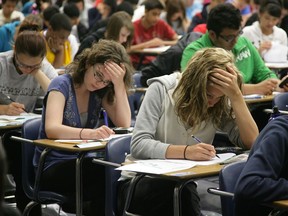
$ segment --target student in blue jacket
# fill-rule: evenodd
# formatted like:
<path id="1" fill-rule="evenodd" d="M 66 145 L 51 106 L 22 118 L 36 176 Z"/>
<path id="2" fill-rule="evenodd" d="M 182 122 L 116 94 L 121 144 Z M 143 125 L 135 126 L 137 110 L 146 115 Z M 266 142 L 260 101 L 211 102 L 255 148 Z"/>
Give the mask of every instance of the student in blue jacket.
<path id="1" fill-rule="evenodd" d="M 261 132 L 254 144 L 250 153 L 247 163 L 242 171 L 237 183 L 235 193 L 235 215 L 240 216 L 252 216 L 259 215 L 263 216 L 268 215 L 272 209 L 270 207 L 260 204 L 269 203 L 278 200 L 284 200 L 288 199 L 288 115 L 278 117 L 270 122 Z"/>

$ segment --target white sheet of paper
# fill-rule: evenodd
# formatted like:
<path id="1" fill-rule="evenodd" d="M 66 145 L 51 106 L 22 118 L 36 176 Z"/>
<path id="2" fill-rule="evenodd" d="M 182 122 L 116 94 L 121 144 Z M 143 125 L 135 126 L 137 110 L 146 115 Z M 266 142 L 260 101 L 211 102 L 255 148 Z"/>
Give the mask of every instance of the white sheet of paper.
<path id="1" fill-rule="evenodd" d="M 172 46 L 159 46 L 161 47 L 146 48 L 143 49 L 143 51 L 152 52 L 164 52 L 170 48 Z"/>
<path id="2" fill-rule="evenodd" d="M 59 140 L 55 140 L 55 142 L 66 143 L 79 143 L 83 142 L 83 140 L 69 139 L 57 139 Z M 85 142 L 92 142 L 96 140 L 94 140 L 85 140 Z"/>
<path id="3" fill-rule="evenodd" d="M 162 160 L 158 159 L 144 160 L 139 160 L 134 163 L 122 166 L 118 168 L 117 169 L 117 170 L 121 170 L 139 172 L 143 173 L 160 174 L 183 170 L 191 168 L 197 165 L 208 165 L 217 164 L 222 162 L 236 155 L 233 153 L 223 153 L 217 155 L 221 158 L 214 157 L 212 160 L 208 161 L 201 161 L 179 160 Z"/>
<path id="4" fill-rule="evenodd" d="M 146 173 L 161 174 L 175 171 L 180 170 L 191 168 L 196 165 L 196 163 L 192 161 L 186 160 L 166 160 L 156 159 L 153 159 L 149 160 L 141 160 L 135 161 L 135 163 L 122 166 L 116 169 L 119 170 L 123 170 L 139 172 Z"/>
<path id="5" fill-rule="evenodd" d="M 278 42 L 274 42 L 274 40 L 272 43 L 272 47 L 265 53 L 263 57 L 265 62 L 273 63 L 286 62 L 287 62 L 287 57 L 288 47 L 283 45 Z"/>
<path id="6" fill-rule="evenodd" d="M 215 157 L 211 160 L 207 161 L 195 161 L 197 165 L 209 165 L 221 163 L 224 161 L 233 157 L 237 154 L 234 153 L 220 153 L 222 154 L 217 154 L 220 158 Z"/>
<path id="7" fill-rule="evenodd" d="M 23 113 L 20 115 L 14 116 L 4 115 L 0 115 L 0 126 L 15 125 L 19 124 L 23 124 L 26 121 L 30 119 L 36 118 L 40 118 L 42 116 L 37 114 L 31 113 Z"/>
<path id="8" fill-rule="evenodd" d="M 99 142 L 90 142 L 86 143 L 80 143 L 74 146 L 74 147 L 83 148 L 87 148 L 91 147 L 102 146 L 103 144 Z"/>
<path id="9" fill-rule="evenodd" d="M 102 139 L 98 139 L 101 141 L 108 141 L 114 138 L 116 138 L 124 136 L 131 136 L 132 134 L 133 133 L 130 133 L 126 134 L 116 134 L 110 135 L 110 137 Z"/>
<path id="10" fill-rule="evenodd" d="M 83 142 L 83 140 L 71 139 L 59 139 L 55 140 L 55 142 L 66 143 L 79 143 Z M 110 135 L 110 137 L 102 139 L 98 139 L 97 141 L 108 141 L 114 138 L 125 136 L 132 135 L 132 133 L 130 134 L 116 134 Z M 97 140 L 85 140 L 86 144 L 88 142 L 93 142 Z"/>

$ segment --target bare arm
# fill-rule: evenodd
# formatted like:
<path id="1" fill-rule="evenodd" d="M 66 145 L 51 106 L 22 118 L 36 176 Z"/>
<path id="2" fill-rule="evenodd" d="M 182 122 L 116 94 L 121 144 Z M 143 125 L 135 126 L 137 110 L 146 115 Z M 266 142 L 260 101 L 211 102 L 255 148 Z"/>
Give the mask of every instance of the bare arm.
<path id="1" fill-rule="evenodd" d="M 47 92 L 49 84 L 50 84 L 51 80 L 45 75 L 41 69 L 38 69 L 34 71 L 30 74 L 34 76 L 37 81 L 40 85 L 42 89 L 46 92 Z"/>
<path id="2" fill-rule="evenodd" d="M 56 37 L 54 36 L 50 36 L 47 42 L 49 47 L 54 54 L 55 56 L 54 62 L 52 64 L 56 69 L 61 67 L 63 66 L 64 56 L 64 49 L 65 49 L 64 45 L 60 44 L 60 43 Z"/>
<path id="3" fill-rule="evenodd" d="M 19 115 L 24 112 L 25 107 L 24 104 L 16 103 L 18 102 L 13 102 L 8 105 L 0 105 L 0 115 L 10 115 L 14 116 Z"/>
<path id="4" fill-rule="evenodd" d="M 62 124 L 63 119 L 63 115 L 65 103 L 65 99 L 64 95 L 60 92 L 56 91 L 51 91 L 48 96 L 46 109 L 45 124 L 45 131 L 48 138 L 53 139 L 97 139 L 106 138 L 113 134 L 112 130 L 105 126 L 96 129 L 92 129 L 86 128 L 85 129 L 68 126 Z"/>
<path id="5" fill-rule="evenodd" d="M 171 158 L 175 159 L 176 158 L 180 159 L 199 160 L 211 160 L 216 154 L 216 152 L 213 145 L 209 144 L 201 143 L 198 144 L 189 146 L 177 145 L 169 145 L 166 152 L 166 159 Z"/>
<path id="6" fill-rule="evenodd" d="M 244 95 L 251 94 L 259 94 L 268 95 L 272 94 L 273 91 L 278 87 L 279 81 L 279 80 L 271 78 L 272 79 L 268 79 L 256 84 L 244 84 L 243 87 L 243 93 Z"/>
<path id="7" fill-rule="evenodd" d="M 251 148 L 251 147 L 259 133 L 257 126 L 251 115 L 251 114 L 245 102 L 240 89 L 237 84 L 237 76 L 235 71 L 231 67 L 227 67 L 227 71 L 219 69 L 215 69 L 215 73 L 210 78 L 212 81 L 214 86 L 220 90 L 229 97 L 236 119 L 237 126 L 238 126 L 241 139 L 247 148 Z"/>
<path id="8" fill-rule="evenodd" d="M 63 49 L 58 51 L 55 53 L 53 54 L 55 54 L 55 58 L 53 64 L 52 64 L 56 69 L 61 67 L 63 66 L 64 56 L 64 46 Z"/>
<path id="9" fill-rule="evenodd" d="M 107 99 L 105 96 L 102 104 L 105 110 L 107 111 L 108 115 L 114 124 L 119 127 L 129 127 L 131 124 L 131 112 L 128 100 L 128 96 L 126 92 L 125 85 L 123 79 L 126 72 L 125 66 L 121 64 L 121 66 L 113 62 L 109 61 L 104 63 L 107 72 L 111 78 L 112 81 L 114 85 L 115 95 L 115 101 L 112 105 L 108 104 Z"/>

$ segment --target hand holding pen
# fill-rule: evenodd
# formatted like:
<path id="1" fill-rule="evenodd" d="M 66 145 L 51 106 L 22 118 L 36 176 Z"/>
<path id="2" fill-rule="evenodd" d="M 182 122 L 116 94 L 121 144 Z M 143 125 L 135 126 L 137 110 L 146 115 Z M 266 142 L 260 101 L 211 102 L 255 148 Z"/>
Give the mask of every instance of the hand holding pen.
<path id="1" fill-rule="evenodd" d="M 215 149 L 213 145 L 209 144 L 207 144 L 203 143 L 200 139 L 192 134 L 191 137 L 196 141 L 199 143 L 203 144 L 201 147 L 205 149 L 207 152 L 207 150 L 211 152 L 211 150 L 214 154 L 215 153 Z M 214 155 L 219 158 L 221 158 L 216 154 Z"/>
<path id="2" fill-rule="evenodd" d="M 24 104 L 21 104 L 14 101 L 11 97 L 6 95 L 7 99 L 11 101 L 10 105 L 9 103 L 7 109 L 5 113 L 5 114 L 10 115 L 19 115 L 24 112 L 28 113 L 28 112 L 25 108 Z"/>

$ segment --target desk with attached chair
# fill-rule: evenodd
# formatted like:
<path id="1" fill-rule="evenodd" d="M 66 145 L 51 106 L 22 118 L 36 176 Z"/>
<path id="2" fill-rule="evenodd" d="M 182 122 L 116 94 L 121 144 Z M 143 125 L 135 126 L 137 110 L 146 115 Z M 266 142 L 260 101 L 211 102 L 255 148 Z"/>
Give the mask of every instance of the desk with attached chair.
<path id="1" fill-rule="evenodd" d="M 57 203 L 61 205 L 66 202 L 71 202 L 71 197 L 49 191 L 41 191 L 41 174 L 43 170 L 46 156 L 49 154 L 50 150 L 53 149 L 68 151 L 73 152 L 79 152 L 75 167 L 76 169 L 76 216 L 82 216 L 82 175 L 81 171 L 82 167 L 82 160 L 85 154 L 90 151 L 95 151 L 100 150 L 105 148 L 106 142 L 103 142 L 102 145 L 99 145 L 92 147 L 79 148 L 74 145 L 70 143 L 56 142 L 54 140 L 44 139 L 37 140 L 39 130 L 41 122 L 41 119 L 33 119 L 24 123 L 22 129 L 22 137 L 10 137 L 13 139 L 22 142 L 22 146 L 23 173 L 23 184 L 24 190 L 27 196 L 32 200 L 26 207 L 23 215 L 29 215 L 30 210 L 39 203 L 42 204 L 46 204 Z M 38 168 L 35 175 L 34 171 L 33 160 L 35 144 L 46 148 L 42 153 L 39 162 Z"/>

